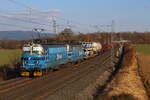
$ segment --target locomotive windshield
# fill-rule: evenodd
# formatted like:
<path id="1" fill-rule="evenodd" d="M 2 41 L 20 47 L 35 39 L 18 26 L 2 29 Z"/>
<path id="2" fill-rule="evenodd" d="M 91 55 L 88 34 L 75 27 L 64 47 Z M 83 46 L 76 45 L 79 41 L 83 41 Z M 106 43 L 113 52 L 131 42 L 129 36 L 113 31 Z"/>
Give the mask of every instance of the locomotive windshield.
<path id="1" fill-rule="evenodd" d="M 44 51 L 42 46 L 38 44 L 34 44 L 30 45 L 25 45 L 23 48 L 23 52 L 24 54 L 37 55 L 41 55 Z"/>

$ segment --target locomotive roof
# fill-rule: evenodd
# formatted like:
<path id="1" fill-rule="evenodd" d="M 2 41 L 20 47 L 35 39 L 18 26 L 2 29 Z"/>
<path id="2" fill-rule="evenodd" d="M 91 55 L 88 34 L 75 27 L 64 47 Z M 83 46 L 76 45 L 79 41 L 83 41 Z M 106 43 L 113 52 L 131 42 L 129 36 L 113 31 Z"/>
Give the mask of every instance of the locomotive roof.
<path id="1" fill-rule="evenodd" d="M 43 48 L 48 49 L 46 48 L 53 47 L 67 47 L 67 45 L 72 46 L 80 46 L 82 45 L 76 44 L 77 45 L 73 44 L 75 45 L 71 44 L 73 45 L 67 44 L 41 44 Z"/>

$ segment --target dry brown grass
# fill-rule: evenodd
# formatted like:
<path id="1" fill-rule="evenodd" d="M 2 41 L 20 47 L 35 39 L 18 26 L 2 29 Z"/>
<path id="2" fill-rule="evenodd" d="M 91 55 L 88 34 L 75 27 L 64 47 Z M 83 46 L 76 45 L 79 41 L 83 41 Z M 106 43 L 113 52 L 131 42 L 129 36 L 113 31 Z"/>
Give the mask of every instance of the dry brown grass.
<path id="1" fill-rule="evenodd" d="M 134 50 L 132 45 L 127 45 L 125 48 L 125 55 L 123 59 L 122 69 L 119 72 L 114 79 L 108 86 L 106 90 L 107 91 L 104 96 L 107 97 L 107 100 L 148 100 L 148 97 L 140 77 L 137 69 L 138 69 L 137 61 L 136 56 L 136 54 Z"/>
<path id="2" fill-rule="evenodd" d="M 113 97 L 102 99 L 105 100 L 138 100 L 131 95 L 129 94 L 118 94 L 120 95 L 111 96 Z"/>
<path id="3" fill-rule="evenodd" d="M 141 76 L 143 80 L 143 82 L 147 90 L 149 96 L 150 98 L 150 70 L 149 69 L 150 65 L 150 61 L 149 63 L 150 59 L 150 54 L 138 54 L 138 58 L 139 70 Z"/>

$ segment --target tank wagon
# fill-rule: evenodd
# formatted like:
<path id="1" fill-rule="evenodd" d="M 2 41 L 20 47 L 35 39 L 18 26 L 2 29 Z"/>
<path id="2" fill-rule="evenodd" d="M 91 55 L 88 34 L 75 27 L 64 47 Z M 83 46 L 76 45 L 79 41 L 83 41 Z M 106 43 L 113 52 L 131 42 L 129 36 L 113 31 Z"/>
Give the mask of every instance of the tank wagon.
<path id="1" fill-rule="evenodd" d="M 42 76 L 47 70 L 48 69 L 53 69 L 57 67 L 58 65 L 65 64 L 69 62 L 73 62 L 76 61 L 81 60 L 83 59 L 85 54 L 84 53 L 84 48 L 83 50 L 82 45 L 67 45 L 63 44 L 59 45 L 45 44 L 36 44 L 32 43 L 30 44 L 26 44 L 23 46 L 22 63 L 21 72 L 21 76 Z"/>
<path id="2" fill-rule="evenodd" d="M 82 45 L 83 46 L 86 57 L 89 56 L 93 55 L 97 55 L 101 52 L 102 46 L 99 42 L 83 42 Z"/>

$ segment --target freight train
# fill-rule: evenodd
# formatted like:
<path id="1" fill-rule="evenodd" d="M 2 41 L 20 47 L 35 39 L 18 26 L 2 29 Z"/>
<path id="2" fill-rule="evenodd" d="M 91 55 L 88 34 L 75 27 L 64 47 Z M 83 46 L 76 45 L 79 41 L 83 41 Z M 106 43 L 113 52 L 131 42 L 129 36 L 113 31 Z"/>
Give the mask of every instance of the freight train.
<path id="1" fill-rule="evenodd" d="M 82 43 L 81 45 L 77 45 L 59 44 L 39 44 L 29 43 L 31 44 L 26 44 L 23 46 L 22 63 L 21 69 L 20 72 L 21 76 L 27 77 L 30 76 L 34 76 L 36 77 L 41 76 L 45 73 L 46 73 L 48 69 L 54 69 L 60 65 L 65 64 L 70 62 L 74 62 L 79 61 L 85 59 L 93 54 L 98 53 L 100 52 L 101 48 L 101 44 L 99 43 Z M 87 45 L 89 46 L 85 46 L 85 44 Z M 89 54 L 90 51 L 91 54 Z"/>

